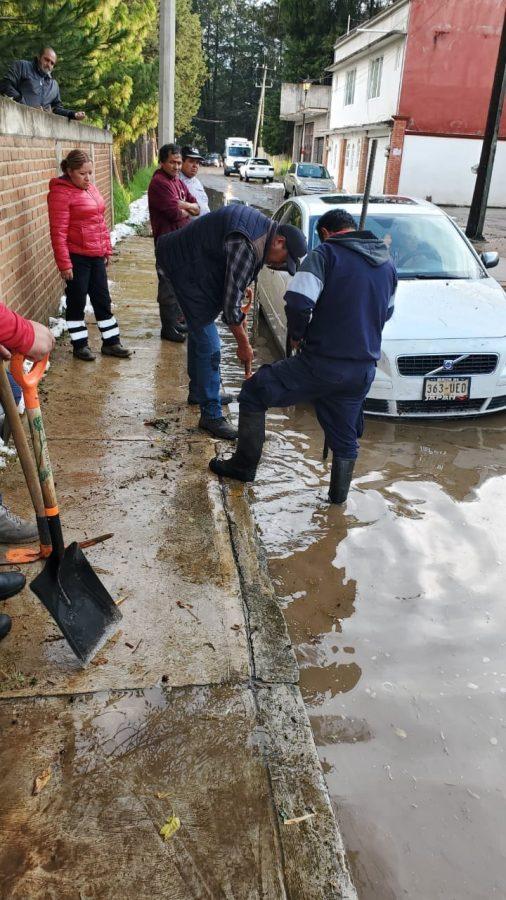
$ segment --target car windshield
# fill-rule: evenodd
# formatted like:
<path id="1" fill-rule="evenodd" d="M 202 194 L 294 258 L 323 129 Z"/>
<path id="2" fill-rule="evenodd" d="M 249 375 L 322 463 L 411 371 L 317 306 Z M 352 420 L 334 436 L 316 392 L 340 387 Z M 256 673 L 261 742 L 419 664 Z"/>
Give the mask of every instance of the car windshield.
<path id="1" fill-rule="evenodd" d="M 297 168 L 297 175 L 302 178 L 329 179 L 330 175 L 324 166 L 315 164 L 303 163 L 305 164 L 299 164 Z"/>
<path id="2" fill-rule="evenodd" d="M 458 230 L 447 218 L 439 215 L 424 214 L 413 216 L 372 214 L 367 216 L 365 228 L 374 234 L 387 245 L 400 279 L 412 279 L 416 278 L 435 279 L 452 278 L 473 279 L 485 277 L 481 267 Z M 309 246 L 314 249 L 320 242 L 316 229 L 318 215 L 310 218 Z M 353 217 L 358 225 L 359 217 L 352 212 Z"/>
<path id="3" fill-rule="evenodd" d="M 228 149 L 228 155 L 235 157 L 248 157 L 250 152 L 250 148 L 246 147 L 235 146 Z"/>

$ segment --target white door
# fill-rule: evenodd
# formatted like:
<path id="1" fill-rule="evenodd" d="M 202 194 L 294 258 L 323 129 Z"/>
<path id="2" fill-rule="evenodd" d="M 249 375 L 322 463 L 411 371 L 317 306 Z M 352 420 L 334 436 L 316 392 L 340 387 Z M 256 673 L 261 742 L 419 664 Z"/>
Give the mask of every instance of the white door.
<path id="1" fill-rule="evenodd" d="M 360 139 L 357 137 L 349 137 L 346 146 L 343 186 L 346 191 L 353 193 L 357 193 L 358 170 L 360 147 Z"/>
<path id="2" fill-rule="evenodd" d="M 376 194 L 382 194 L 384 191 L 384 182 L 387 159 L 386 152 L 390 143 L 390 135 L 385 136 L 381 136 L 377 138 L 378 141 L 376 153 L 375 164 L 371 188 L 371 193 Z"/>

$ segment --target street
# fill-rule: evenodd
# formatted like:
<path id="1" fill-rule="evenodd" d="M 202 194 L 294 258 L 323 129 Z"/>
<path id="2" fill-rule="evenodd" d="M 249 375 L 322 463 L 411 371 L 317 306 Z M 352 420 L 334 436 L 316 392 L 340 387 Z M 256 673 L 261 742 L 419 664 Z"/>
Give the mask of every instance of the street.
<path id="1" fill-rule="evenodd" d="M 325 496 L 330 466 L 322 462 L 322 434 L 311 408 L 272 410 L 267 419 L 268 441 L 250 499 L 301 668 L 301 687 L 361 900 L 473 900 L 504 895 L 506 848 L 503 825 L 504 796 L 506 673 L 504 661 L 506 618 L 504 603 L 506 476 L 506 415 L 498 414 L 472 421 L 400 422 L 368 418 L 351 493 L 345 509 L 328 506 Z M 215 170 L 202 170 L 206 186 L 221 189 L 264 209 L 283 196 L 279 187 L 240 184 L 238 179 L 225 179 Z M 275 346 L 264 329 L 257 347 L 257 365 L 277 357 Z M 226 387 L 238 386 L 241 380 L 234 358 L 229 356 Z"/>

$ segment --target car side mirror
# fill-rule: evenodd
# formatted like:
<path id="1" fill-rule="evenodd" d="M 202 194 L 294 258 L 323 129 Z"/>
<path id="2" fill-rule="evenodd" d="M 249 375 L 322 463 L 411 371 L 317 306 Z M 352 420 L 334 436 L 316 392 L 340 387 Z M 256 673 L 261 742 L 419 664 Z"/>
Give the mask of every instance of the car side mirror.
<path id="1" fill-rule="evenodd" d="M 488 252 L 484 252 L 479 255 L 484 265 L 487 269 L 493 268 L 497 266 L 499 262 L 499 256 L 498 252 L 494 251 L 490 251 Z"/>

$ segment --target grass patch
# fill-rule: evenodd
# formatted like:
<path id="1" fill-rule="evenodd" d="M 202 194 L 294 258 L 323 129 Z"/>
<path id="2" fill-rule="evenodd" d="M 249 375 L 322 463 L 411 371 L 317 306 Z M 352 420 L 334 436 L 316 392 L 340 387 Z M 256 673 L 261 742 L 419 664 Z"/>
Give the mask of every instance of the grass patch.
<path id="1" fill-rule="evenodd" d="M 114 221 L 116 225 L 127 220 L 129 215 L 129 207 L 130 203 L 138 199 L 146 192 L 153 173 L 157 166 L 153 166 L 140 169 L 136 172 L 132 180 L 121 185 L 117 180 L 113 179 L 113 189 Z"/>

